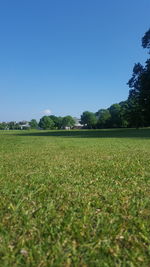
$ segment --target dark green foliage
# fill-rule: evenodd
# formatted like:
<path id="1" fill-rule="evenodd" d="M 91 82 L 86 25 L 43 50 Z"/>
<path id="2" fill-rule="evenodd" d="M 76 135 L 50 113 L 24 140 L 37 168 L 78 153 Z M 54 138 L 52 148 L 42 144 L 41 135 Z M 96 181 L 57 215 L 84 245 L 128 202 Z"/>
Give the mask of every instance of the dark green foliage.
<path id="1" fill-rule="evenodd" d="M 14 130 L 15 128 L 16 122 L 12 121 L 8 123 L 8 127 L 10 130 Z"/>
<path id="2" fill-rule="evenodd" d="M 132 126 L 136 127 L 143 126 L 143 118 L 142 107 L 140 104 L 140 97 L 141 85 L 142 75 L 144 70 L 143 66 L 139 63 L 134 65 L 133 72 L 131 79 L 128 82 L 129 87 L 131 88 L 129 92 L 128 103 L 128 111 L 129 125 Z"/>
<path id="3" fill-rule="evenodd" d="M 36 120 L 34 119 L 32 119 L 29 123 L 29 124 L 31 128 L 36 129 L 38 126 L 38 124 Z"/>
<path id="4" fill-rule="evenodd" d="M 119 103 L 119 104 L 121 108 L 120 113 L 121 123 L 122 127 L 128 127 L 129 125 L 128 111 L 129 105 L 128 106 L 128 101 L 123 101 Z"/>
<path id="5" fill-rule="evenodd" d="M 54 123 L 52 119 L 48 116 L 44 116 L 40 119 L 39 123 L 39 127 L 45 130 L 48 129 L 53 129 L 54 125 Z"/>
<path id="6" fill-rule="evenodd" d="M 57 129 L 61 129 L 62 125 L 62 117 L 58 117 L 54 115 L 51 115 L 49 116 L 50 118 L 54 123 L 54 128 Z"/>
<path id="7" fill-rule="evenodd" d="M 140 92 L 139 105 L 141 106 L 142 110 L 142 112 L 144 119 L 145 126 L 149 126 L 150 124 L 150 59 L 146 61 L 146 64 L 144 70 L 142 74 L 141 81 L 141 88 Z"/>
<path id="8" fill-rule="evenodd" d="M 111 119 L 111 115 L 108 109 L 100 109 L 96 114 L 97 119 L 98 119 L 97 123 L 97 127 L 100 128 L 105 128 L 109 127 L 110 119 Z"/>
<path id="9" fill-rule="evenodd" d="M 130 109 L 129 110 L 130 118 L 130 122 L 135 120 L 136 125 L 139 126 L 149 126 L 150 124 L 150 60 L 147 60 L 145 67 L 144 67 L 139 63 L 134 65 L 132 78 L 131 78 L 128 83 L 130 88 L 131 88 L 129 94 L 128 101 Z"/>
<path id="10" fill-rule="evenodd" d="M 96 127 L 97 121 L 96 115 L 94 113 L 87 111 L 85 111 L 81 116 L 81 124 L 82 124 L 88 128 L 89 128 L 91 129 Z"/>
<path id="11" fill-rule="evenodd" d="M 69 116 L 65 116 L 64 118 L 63 116 L 62 123 L 62 127 L 66 128 L 64 127 L 70 127 L 70 128 L 74 126 L 75 124 L 75 119 L 74 121 L 73 117 Z"/>
<path id="12" fill-rule="evenodd" d="M 14 129 L 16 130 L 20 130 L 20 127 L 19 123 L 16 123 Z"/>
<path id="13" fill-rule="evenodd" d="M 0 122 L 0 130 L 4 130 L 8 128 L 6 127 L 8 127 L 6 122 L 2 122 L 1 124 Z"/>
<path id="14" fill-rule="evenodd" d="M 9 128 L 7 129 L 11 130 L 16 130 L 20 129 L 20 124 L 15 122 L 16 121 L 12 121 L 5 124 L 5 129 Z"/>
<path id="15" fill-rule="evenodd" d="M 150 28 L 145 34 L 142 39 L 142 44 L 143 48 L 145 48 L 150 49 Z M 150 51 L 149 52 L 150 54 Z"/>
<path id="16" fill-rule="evenodd" d="M 61 129 L 66 127 L 70 127 L 71 128 L 75 125 L 75 121 L 72 116 L 68 116 L 70 115 L 63 117 L 58 117 L 54 115 L 50 115 L 52 116 L 45 116 L 40 119 L 39 126 L 40 127 L 45 130 L 48 129 Z"/>
<path id="17" fill-rule="evenodd" d="M 128 102 L 129 106 L 129 110 L 128 111 L 130 124 L 133 126 L 136 124 L 137 127 L 142 126 L 149 126 L 150 124 L 150 60 L 149 58 L 146 62 L 145 66 L 143 66 L 139 63 L 134 65 L 132 76 L 128 83 L 129 87 L 131 88 L 129 92 Z M 145 48 L 150 49 L 150 30 L 148 30 L 142 39 L 142 46 Z"/>
<path id="18" fill-rule="evenodd" d="M 110 106 L 109 110 L 111 117 L 110 124 L 109 126 L 114 128 L 116 127 L 120 127 L 122 126 L 121 115 L 121 106 L 118 104 L 114 104 Z"/>
<path id="19" fill-rule="evenodd" d="M 129 126 L 128 117 L 128 103 L 127 101 L 123 101 L 118 104 L 114 104 L 112 105 L 107 109 L 101 109 L 97 112 L 95 113 L 98 120 L 97 123 L 97 128 L 116 128 L 125 127 Z"/>

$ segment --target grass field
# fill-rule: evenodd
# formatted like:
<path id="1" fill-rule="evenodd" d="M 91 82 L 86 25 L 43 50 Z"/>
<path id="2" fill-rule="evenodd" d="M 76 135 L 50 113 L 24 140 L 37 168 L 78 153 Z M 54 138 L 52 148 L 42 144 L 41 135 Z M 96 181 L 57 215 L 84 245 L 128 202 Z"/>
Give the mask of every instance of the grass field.
<path id="1" fill-rule="evenodd" d="M 113 266 L 150 266 L 150 129 L 143 129 L 137 130 L 131 129 L 117 130 L 73 131 L 0 131 L 0 266 L 34 266 L 38 267 L 53 266 L 96 266 L 100 267 Z"/>

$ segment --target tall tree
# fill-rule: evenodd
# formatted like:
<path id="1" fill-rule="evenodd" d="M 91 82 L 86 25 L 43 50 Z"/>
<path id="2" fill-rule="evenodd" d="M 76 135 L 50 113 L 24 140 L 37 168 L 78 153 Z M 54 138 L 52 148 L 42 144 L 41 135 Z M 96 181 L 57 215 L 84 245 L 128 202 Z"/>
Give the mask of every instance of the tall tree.
<path id="1" fill-rule="evenodd" d="M 142 44 L 143 48 L 145 48 L 149 49 L 149 54 L 150 52 L 150 28 L 144 35 L 142 39 Z"/>
<path id="2" fill-rule="evenodd" d="M 55 129 L 61 129 L 62 125 L 62 120 L 63 118 L 62 117 L 58 117 L 54 115 L 50 115 L 49 117 L 51 117 L 49 118 L 53 120 Z"/>
<path id="3" fill-rule="evenodd" d="M 105 128 L 109 127 L 109 122 L 111 118 L 111 115 L 108 109 L 100 109 L 97 113 L 96 111 L 96 116 L 98 121 L 97 122 L 97 127 L 100 128 Z"/>
<path id="4" fill-rule="evenodd" d="M 134 65 L 133 72 L 131 79 L 128 82 L 129 87 L 130 89 L 128 99 L 128 109 L 129 123 L 131 127 L 137 127 L 144 126 L 144 116 L 142 107 L 140 103 L 141 94 L 141 90 L 142 82 L 141 84 L 142 78 L 142 76 L 144 71 L 144 67 L 139 63 L 138 63 Z"/>
<path id="5" fill-rule="evenodd" d="M 121 126 L 124 127 L 128 127 L 129 125 L 128 108 L 129 109 L 128 101 L 127 100 L 125 101 L 121 101 L 119 104 L 121 107 L 120 115 L 121 119 Z"/>
<path id="6" fill-rule="evenodd" d="M 130 107 L 129 111 L 131 115 L 130 118 L 133 118 L 134 123 L 136 123 L 138 127 L 139 126 L 149 126 L 150 124 L 150 59 L 148 59 L 145 64 L 145 66 L 143 66 L 139 63 L 134 65 L 132 76 L 128 83 L 128 84 L 130 88 L 128 100 L 129 106 Z M 150 28 L 145 34 L 142 39 L 142 44 L 143 48 L 147 48 L 149 53 L 150 53 Z"/>
<path id="7" fill-rule="evenodd" d="M 122 126 L 121 113 L 121 106 L 118 104 L 114 104 L 110 106 L 108 110 L 109 110 L 111 116 L 110 121 L 110 125 L 108 126 L 113 127 L 120 127 Z"/>
<path id="8" fill-rule="evenodd" d="M 74 126 L 75 124 L 75 120 L 72 118 L 74 117 L 72 117 L 68 115 L 68 116 L 63 117 L 62 122 L 62 127 L 70 127 L 70 128 Z"/>
<path id="9" fill-rule="evenodd" d="M 141 103 L 143 107 L 143 111 L 146 123 L 146 125 L 150 125 L 150 60 L 149 58 L 146 62 L 145 68 L 144 71 L 142 78 L 142 86 L 141 99 Z M 147 48 L 148 50 L 149 55 L 150 53 L 150 28 L 145 34 L 142 39 L 142 44 L 143 48 Z"/>
<path id="10" fill-rule="evenodd" d="M 32 119 L 29 123 L 29 124 L 32 129 L 36 129 L 38 126 L 38 124 L 36 120 L 34 119 Z"/>
<path id="11" fill-rule="evenodd" d="M 0 130 L 10 129 L 8 127 L 8 124 L 5 122 L 1 122 L 0 125 Z"/>
<path id="12" fill-rule="evenodd" d="M 140 95 L 139 104 L 142 108 L 142 112 L 144 119 L 145 126 L 149 126 L 150 124 L 150 60 L 149 58 L 146 62 L 145 66 L 141 79 L 141 88 Z"/>
<path id="13" fill-rule="evenodd" d="M 97 121 L 96 115 L 92 112 L 86 111 L 81 115 L 81 124 L 82 124 L 88 128 L 91 129 L 96 127 Z"/>
<path id="14" fill-rule="evenodd" d="M 16 126 L 16 122 L 14 121 L 10 121 L 12 122 L 8 122 L 8 127 L 10 130 L 14 130 Z"/>
<path id="15" fill-rule="evenodd" d="M 48 129 L 53 129 L 54 125 L 54 124 L 53 120 L 48 117 L 50 116 L 44 116 L 40 119 L 39 123 L 39 127 L 40 127 L 45 130 Z"/>

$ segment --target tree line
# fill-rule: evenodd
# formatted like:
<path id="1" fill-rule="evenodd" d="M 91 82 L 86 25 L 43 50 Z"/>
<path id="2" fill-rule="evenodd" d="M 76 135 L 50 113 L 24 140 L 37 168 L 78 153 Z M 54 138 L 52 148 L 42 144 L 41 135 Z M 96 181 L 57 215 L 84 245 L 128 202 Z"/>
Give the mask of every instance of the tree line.
<path id="1" fill-rule="evenodd" d="M 62 129 L 67 127 L 72 128 L 75 124 L 75 120 L 72 116 L 58 117 L 54 115 L 49 115 L 51 116 L 43 116 L 38 123 L 37 120 L 33 119 L 30 121 L 29 122 L 25 121 L 17 122 L 19 123 L 12 121 L 7 123 L 5 122 L 0 123 L 0 130 L 5 130 L 9 129 L 10 130 L 29 129 L 37 129 L 37 128 L 46 130 L 47 129 Z"/>
<path id="2" fill-rule="evenodd" d="M 74 118 L 73 117 L 69 115 L 64 117 L 58 117 L 54 115 L 49 115 L 51 116 L 43 116 L 40 120 L 38 126 L 43 129 L 60 129 L 68 127 L 71 128 L 74 126 L 75 122 Z"/>
<path id="3" fill-rule="evenodd" d="M 112 105 L 106 109 L 100 109 L 95 113 L 88 111 L 84 111 L 81 116 L 80 122 L 83 126 L 83 128 L 94 129 L 99 128 L 103 128 L 136 127 L 145 127 L 150 126 L 150 58 L 148 58 L 144 66 L 140 63 L 136 63 L 133 68 L 132 76 L 128 82 L 129 89 L 129 95 L 126 101 L 122 101 L 118 103 Z M 59 117 L 52 115 L 48 116 L 44 116 L 40 119 L 39 124 L 34 118 L 25 126 L 21 121 L 20 123 L 12 122 L 7 123 L 5 122 L 0 123 L 0 129 L 23 129 L 23 127 L 32 128 L 53 129 L 60 129 L 68 127 L 73 128 L 76 122 L 72 116 Z M 144 35 L 142 39 L 142 46 L 144 49 L 148 49 L 148 54 L 150 54 L 150 28 Z"/>
<path id="4" fill-rule="evenodd" d="M 144 66 L 138 62 L 134 66 L 132 76 L 127 83 L 130 89 L 128 99 L 119 103 L 111 105 L 108 109 L 101 109 L 95 113 L 87 111 L 83 112 L 81 116 L 81 122 L 88 128 L 103 128 L 126 127 L 145 127 L 150 126 L 150 58 L 148 58 Z M 148 54 L 150 54 L 150 28 L 144 35 L 142 39 L 142 46 L 144 49 L 148 49 Z"/>

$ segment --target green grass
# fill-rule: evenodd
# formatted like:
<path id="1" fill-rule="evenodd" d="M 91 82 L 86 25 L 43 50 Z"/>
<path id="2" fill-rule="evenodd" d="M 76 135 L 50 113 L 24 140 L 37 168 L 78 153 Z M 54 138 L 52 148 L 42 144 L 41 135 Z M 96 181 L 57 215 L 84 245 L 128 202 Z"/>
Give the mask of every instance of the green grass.
<path id="1" fill-rule="evenodd" d="M 150 129 L 142 129 L 138 130 L 130 129 L 117 130 L 70 131 L 0 131 L 0 266 L 34 266 L 38 267 L 53 266 L 94 266 L 102 267 L 111 266 L 150 266 Z"/>

